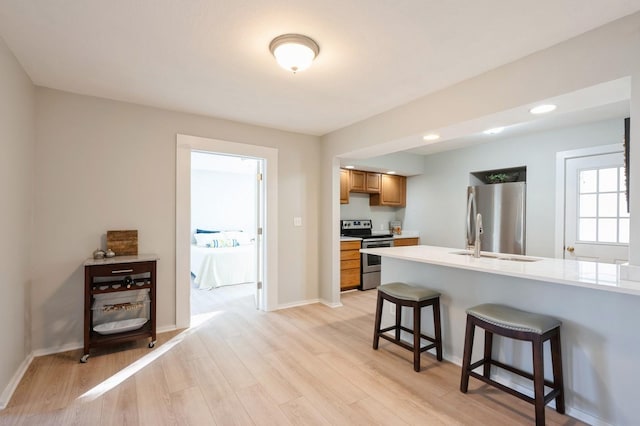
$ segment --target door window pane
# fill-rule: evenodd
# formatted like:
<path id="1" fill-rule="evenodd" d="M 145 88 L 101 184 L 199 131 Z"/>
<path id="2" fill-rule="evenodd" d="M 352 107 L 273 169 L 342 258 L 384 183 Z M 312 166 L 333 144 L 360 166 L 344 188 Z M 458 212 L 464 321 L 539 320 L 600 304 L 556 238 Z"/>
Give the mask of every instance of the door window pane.
<path id="1" fill-rule="evenodd" d="M 579 232 L 578 239 L 581 241 L 587 241 L 596 242 L 596 219 L 579 219 Z"/>
<path id="2" fill-rule="evenodd" d="M 578 241 L 587 242 L 616 243 L 628 244 L 629 236 L 629 217 L 624 189 L 624 167 L 607 167 L 601 169 L 579 170 L 579 202 L 577 215 L 578 219 Z"/>
<path id="3" fill-rule="evenodd" d="M 597 194 L 584 194 L 580 195 L 580 199 L 579 214 L 580 217 L 596 217 L 597 215 L 596 203 L 597 199 Z"/>
<path id="4" fill-rule="evenodd" d="M 598 242 L 617 242 L 617 219 L 598 219 Z"/>
<path id="5" fill-rule="evenodd" d="M 579 193 L 592 193 L 596 192 L 597 188 L 597 170 L 584 170 L 580 171 L 579 178 Z"/>
<path id="6" fill-rule="evenodd" d="M 624 218 L 619 220 L 619 242 L 622 243 L 629 243 L 629 219 Z"/>
<path id="7" fill-rule="evenodd" d="M 609 194 L 600 194 L 598 204 L 598 217 L 617 217 L 618 197 L 618 193 L 613 193 Z"/>
<path id="8" fill-rule="evenodd" d="M 612 192 L 618 190 L 618 168 L 609 168 L 605 169 L 599 169 L 598 190 L 600 192 Z"/>

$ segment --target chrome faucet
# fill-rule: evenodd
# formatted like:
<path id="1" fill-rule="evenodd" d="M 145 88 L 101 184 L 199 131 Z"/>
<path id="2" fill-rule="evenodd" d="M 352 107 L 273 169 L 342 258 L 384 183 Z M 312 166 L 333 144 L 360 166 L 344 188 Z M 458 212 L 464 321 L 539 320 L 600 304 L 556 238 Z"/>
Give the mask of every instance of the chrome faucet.
<path id="1" fill-rule="evenodd" d="M 473 256 L 476 258 L 480 258 L 481 254 L 481 241 L 480 236 L 483 232 L 482 226 L 482 217 L 480 213 L 477 213 L 475 220 L 475 240 L 473 248 L 474 248 L 474 252 Z"/>

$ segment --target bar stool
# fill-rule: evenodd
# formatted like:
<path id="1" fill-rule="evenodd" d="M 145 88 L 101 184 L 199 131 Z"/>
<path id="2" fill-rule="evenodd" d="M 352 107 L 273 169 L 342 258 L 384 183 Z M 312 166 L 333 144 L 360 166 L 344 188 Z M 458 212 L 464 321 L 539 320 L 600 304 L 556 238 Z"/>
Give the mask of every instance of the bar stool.
<path id="1" fill-rule="evenodd" d="M 555 318 L 519 310 L 507 306 L 495 304 L 484 304 L 467 309 L 466 329 L 460 389 L 463 393 L 467 393 L 470 376 L 475 378 L 533 404 L 535 408 L 536 425 L 545 425 L 545 405 L 555 398 L 557 413 L 565 413 L 560 334 L 561 322 Z M 509 365 L 504 364 L 492 358 L 492 342 L 494 333 L 509 338 L 531 342 L 533 355 L 533 374 L 524 371 Z M 490 378 L 491 365 L 504 369 L 533 381 L 534 385 L 534 399 L 524 394 L 495 381 Z M 471 364 L 475 326 L 483 328 L 485 332 L 484 357 L 480 360 Z M 543 345 L 546 340 L 550 340 L 553 376 L 553 381 L 544 380 Z M 483 375 L 472 371 L 483 365 Z M 545 385 L 552 389 L 547 395 L 543 394 Z"/>
<path id="2" fill-rule="evenodd" d="M 373 345 L 373 349 L 378 350 L 379 338 L 381 337 L 404 348 L 413 352 L 414 356 L 414 368 L 415 372 L 420 372 L 420 353 L 436 347 L 436 357 L 438 361 L 442 361 L 442 350 L 439 293 L 426 288 L 413 286 L 403 283 L 395 282 L 382 285 L 378 287 L 378 292 Z M 421 309 L 426 306 L 432 306 L 433 310 L 434 330 L 435 338 L 421 334 Z M 396 304 L 395 325 L 381 329 L 381 319 L 384 300 Z M 401 325 L 402 315 L 402 306 L 413 307 L 413 330 Z M 407 344 L 399 338 L 402 330 L 413 334 L 413 345 Z M 421 338 L 432 343 L 421 348 Z M 392 330 L 396 331 L 393 338 L 385 333 Z"/>

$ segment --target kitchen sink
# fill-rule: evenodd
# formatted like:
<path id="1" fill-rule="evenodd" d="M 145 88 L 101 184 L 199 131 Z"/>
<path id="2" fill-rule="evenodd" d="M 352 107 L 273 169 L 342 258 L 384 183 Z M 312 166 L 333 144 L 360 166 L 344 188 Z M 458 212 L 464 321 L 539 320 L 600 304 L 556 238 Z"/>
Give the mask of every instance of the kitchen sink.
<path id="1" fill-rule="evenodd" d="M 518 255 L 514 255 L 494 253 L 483 253 L 479 256 L 482 258 L 488 258 L 502 260 L 520 262 L 536 262 L 542 259 L 530 257 Z M 473 252 L 467 251 L 460 251 L 458 252 L 451 252 L 451 254 L 460 255 L 473 256 Z"/>

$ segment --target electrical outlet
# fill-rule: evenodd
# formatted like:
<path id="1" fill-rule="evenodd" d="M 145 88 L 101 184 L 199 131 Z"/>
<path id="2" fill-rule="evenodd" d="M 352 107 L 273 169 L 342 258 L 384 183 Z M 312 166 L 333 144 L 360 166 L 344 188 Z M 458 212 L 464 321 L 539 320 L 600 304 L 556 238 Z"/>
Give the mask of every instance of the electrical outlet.
<path id="1" fill-rule="evenodd" d="M 299 227 L 302 226 L 302 218 L 300 217 L 294 217 L 294 225 L 295 227 Z"/>
<path id="2" fill-rule="evenodd" d="M 396 305 L 394 304 L 390 304 L 389 307 L 389 312 L 391 315 L 395 315 L 396 313 Z"/>

